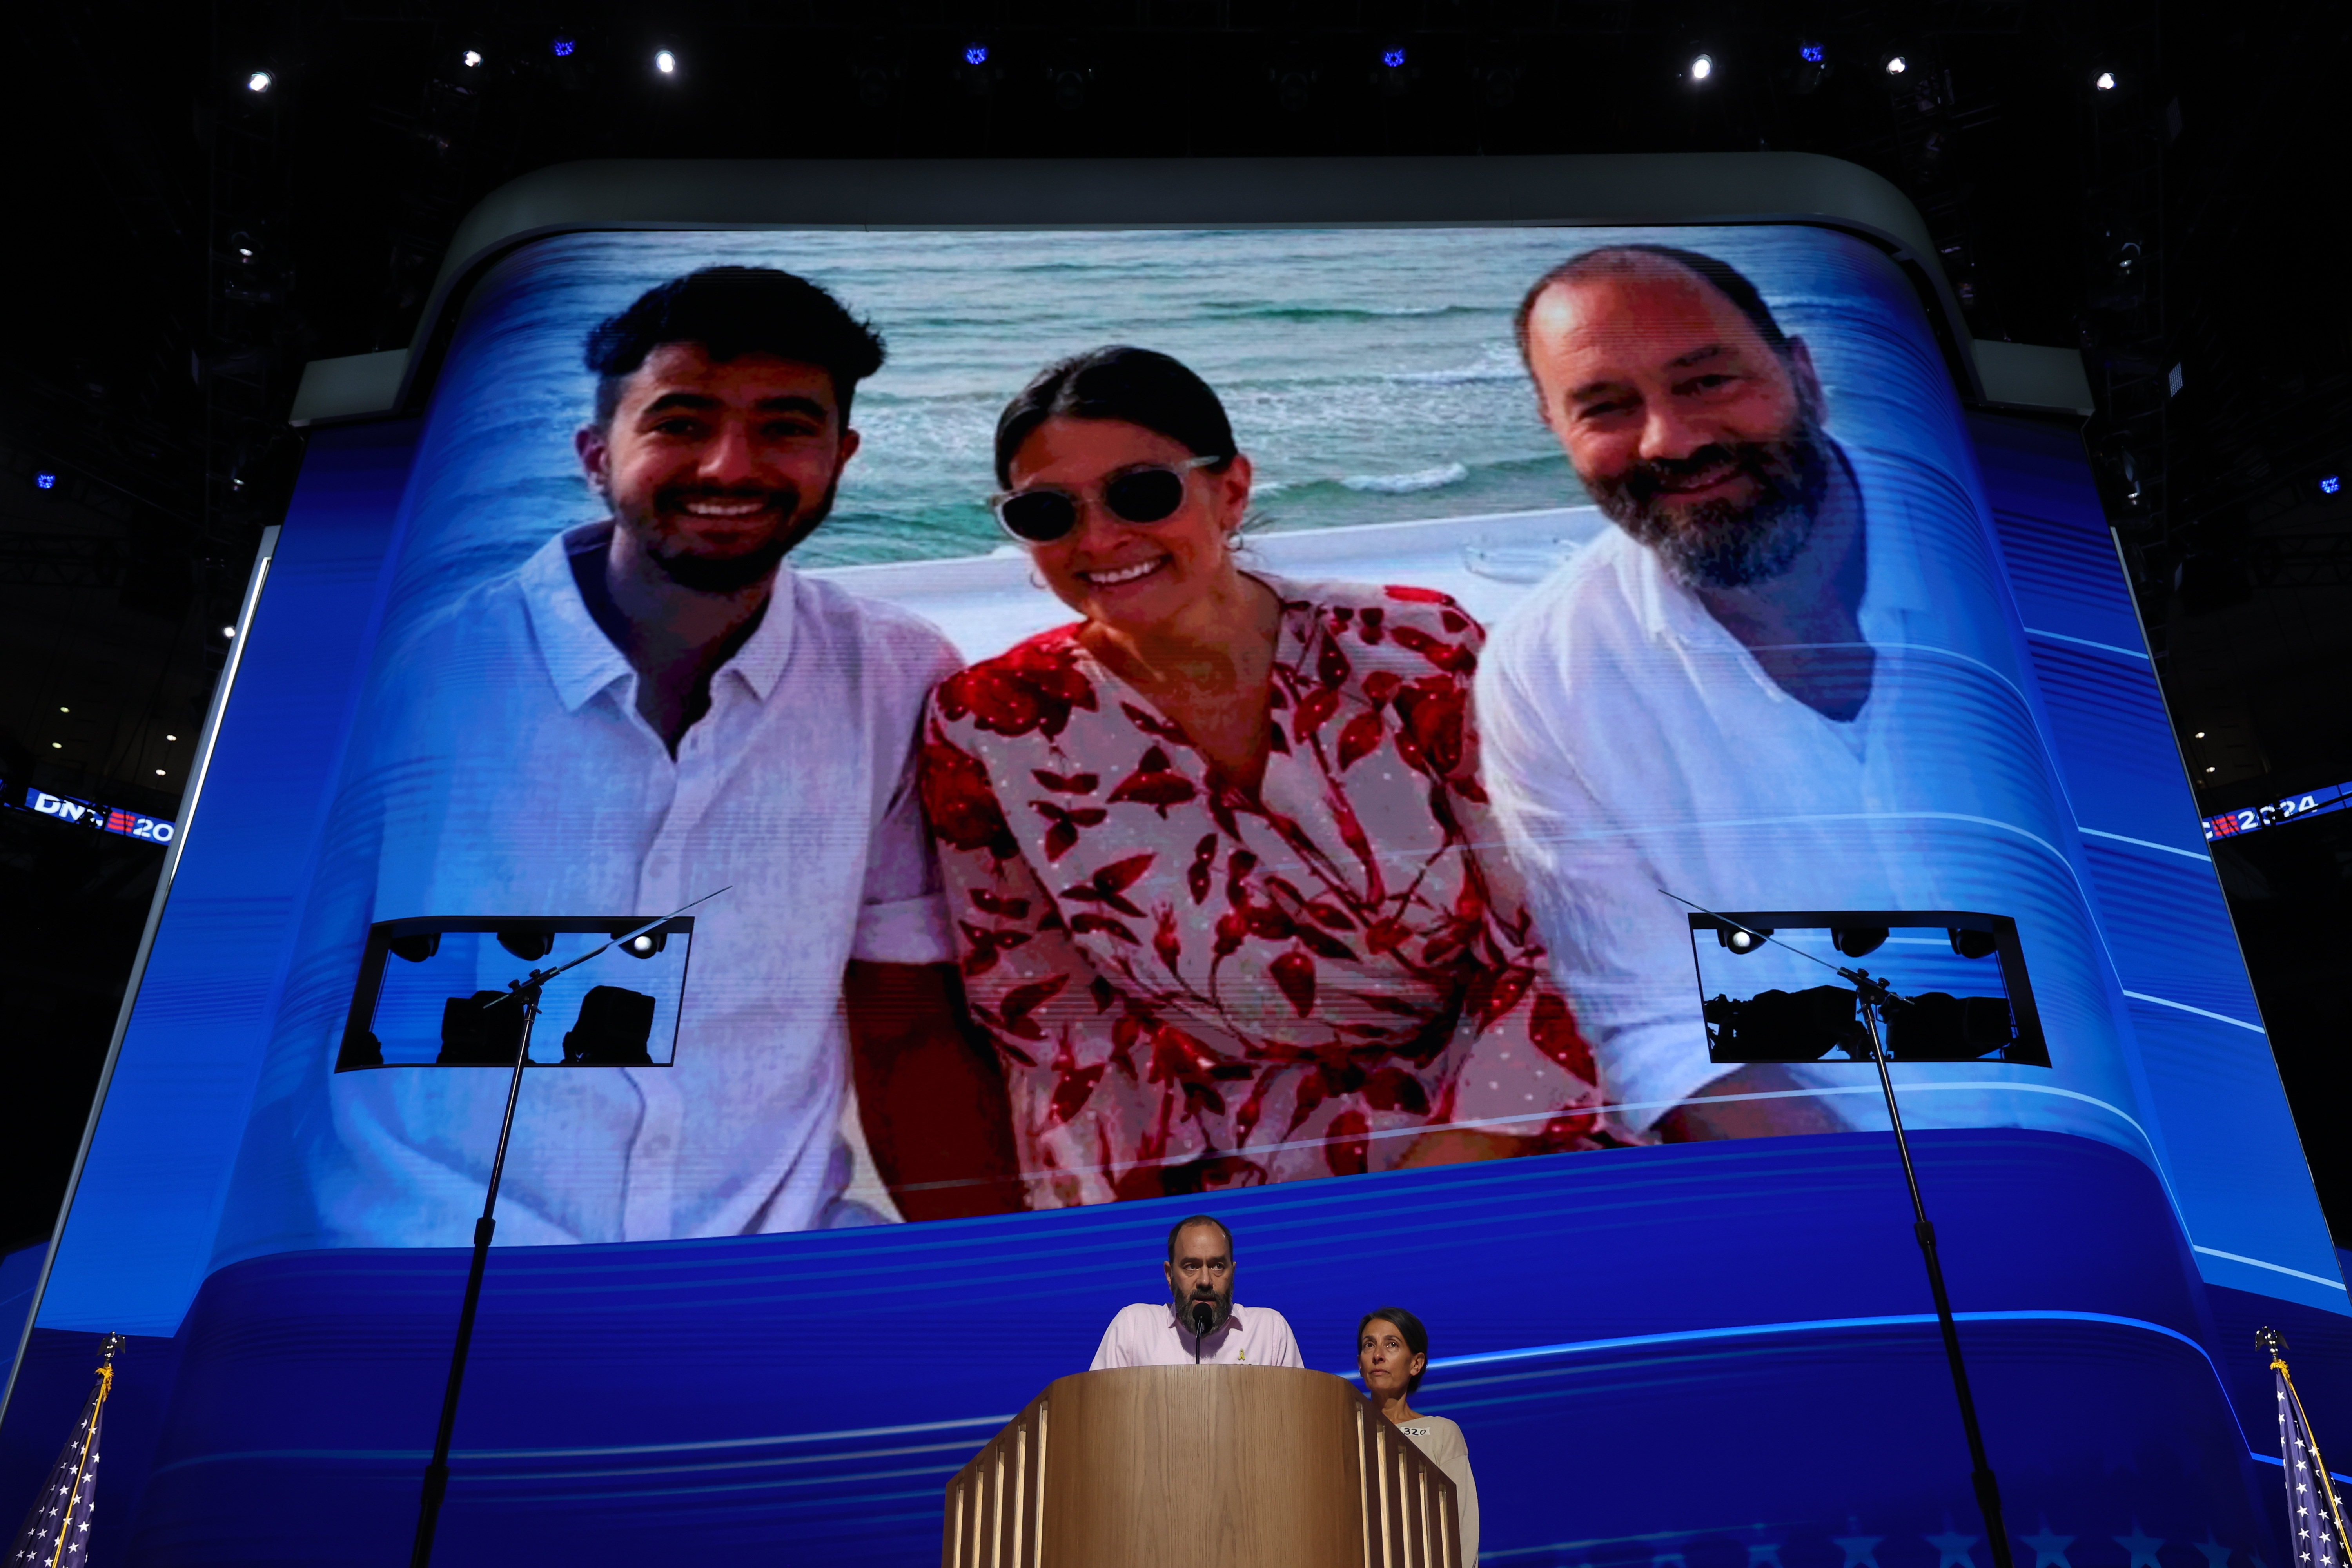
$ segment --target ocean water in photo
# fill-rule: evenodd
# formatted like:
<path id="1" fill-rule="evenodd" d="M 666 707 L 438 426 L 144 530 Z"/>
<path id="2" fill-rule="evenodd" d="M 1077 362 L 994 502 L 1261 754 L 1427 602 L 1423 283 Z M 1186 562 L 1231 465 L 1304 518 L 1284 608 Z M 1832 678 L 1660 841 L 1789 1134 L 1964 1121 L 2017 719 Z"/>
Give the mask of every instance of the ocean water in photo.
<path id="1" fill-rule="evenodd" d="M 887 339 L 888 363 L 856 392 L 852 419 L 865 443 L 846 472 L 833 516 L 793 557 L 803 567 L 984 554 L 1006 544 L 989 513 L 993 424 L 1008 397 L 1054 359 L 1110 342 L 1131 343 L 1174 354 L 1217 389 L 1257 473 L 1256 525 L 1271 531 L 1580 505 L 1587 499 L 1540 416 L 1512 339 L 1512 313 L 1528 287 L 1554 264 L 1597 244 L 1634 239 L 1696 245 L 1750 271 L 1791 331 L 1830 327 L 1840 316 L 1915 310 L 1895 272 L 1856 240 L 1806 229 L 1615 230 L 1524 228 L 1169 231 L 600 233 L 554 237 L 505 259 L 473 290 L 437 386 L 412 510 L 400 597 L 416 607 L 519 560 L 558 528 L 601 515 L 574 459 L 572 437 L 588 413 L 593 384 L 581 358 L 587 331 L 652 286 L 702 266 L 727 263 L 782 267 L 824 284 Z M 1834 351 L 1822 366 L 1838 395 Z"/>

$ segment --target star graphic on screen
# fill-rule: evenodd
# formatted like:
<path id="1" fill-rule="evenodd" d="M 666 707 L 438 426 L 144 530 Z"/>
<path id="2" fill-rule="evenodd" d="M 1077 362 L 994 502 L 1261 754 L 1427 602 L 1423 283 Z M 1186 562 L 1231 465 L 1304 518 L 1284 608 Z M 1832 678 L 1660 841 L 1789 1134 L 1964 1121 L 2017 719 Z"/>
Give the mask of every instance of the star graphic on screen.
<path id="1" fill-rule="evenodd" d="M 2131 1535 L 2112 1538 L 2130 1554 L 2127 1568 L 2161 1568 L 2156 1556 L 2157 1550 L 2164 1543 L 2163 1539 L 2146 1536 L 2135 1517 Z"/>
<path id="2" fill-rule="evenodd" d="M 1874 1549 L 1885 1537 L 1851 1535 L 1843 1538 L 1832 1538 L 1832 1544 L 1837 1545 L 1845 1553 L 1841 1568 L 1878 1568 Z"/>
<path id="3" fill-rule="evenodd" d="M 2052 1532 L 2045 1515 L 2041 1515 L 2039 1533 L 2019 1537 L 2021 1541 L 2035 1552 L 2035 1559 L 2032 1568 L 2071 1568 L 2065 1550 L 2075 1538 L 2070 1535 L 2058 1535 Z"/>
<path id="4" fill-rule="evenodd" d="M 2229 1568 L 2229 1562 L 2232 1549 L 2216 1541 L 2209 1525 L 2208 1536 L 2204 1542 L 2194 1543 L 2199 1551 L 2203 1553 L 2207 1561 L 2207 1568 Z"/>
<path id="5" fill-rule="evenodd" d="M 1923 1537 L 1928 1544 L 1937 1549 L 1940 1555 L 1937 1568 L 1974 1568 L 1970 1549 L 1978 1538 L 1958 1532 L 1948 1520 L 1945 1533 Z"/>

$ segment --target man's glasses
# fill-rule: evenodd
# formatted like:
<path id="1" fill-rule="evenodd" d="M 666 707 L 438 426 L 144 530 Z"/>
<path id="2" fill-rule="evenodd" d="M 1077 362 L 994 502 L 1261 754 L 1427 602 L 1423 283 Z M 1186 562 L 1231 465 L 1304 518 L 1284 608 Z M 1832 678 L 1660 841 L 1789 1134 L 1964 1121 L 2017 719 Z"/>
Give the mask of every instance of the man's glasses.
<path id="1" fill-rule="evenodd" d="M 1125 469 L 1101 482 L 1096 492 L 1101 507 L 1124 523 L 1143 525 L 1160 522 L 1173 515 L 1183 504 L 1187 475 L 1192 470 L 1227 460 L 1218 456 L 1198 456 L 1174 464 L 1140 466 Z M 1003 528 L 1014 538 L 1027 543 L 1050 543 L 1066 537 L 1079 524 L 1081 493 L 1041 485 L 992 496 L 991 505 Z"/>

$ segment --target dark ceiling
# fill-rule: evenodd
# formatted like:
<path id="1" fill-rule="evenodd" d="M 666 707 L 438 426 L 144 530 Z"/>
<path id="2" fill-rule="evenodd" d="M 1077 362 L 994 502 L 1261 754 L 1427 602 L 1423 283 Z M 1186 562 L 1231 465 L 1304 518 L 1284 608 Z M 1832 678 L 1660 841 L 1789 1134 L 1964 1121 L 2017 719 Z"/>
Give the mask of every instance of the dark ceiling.
<path id="1" fill-rule="evenodd" d="M 2204 809 L 2238 808 L 2352 778 L 2352 493 L 2324 494 L 2321 479 L 2352 467 L 2352 290 L 2346 288 L 2345 134 L 2326 75 L 2352 43 L 2352 9 L 2028 3 L 1679 5 L 1644 0 L 881 1 L 858 6 L 723 0 L 693 8 L 377 0 L 271 5 L 223 0 L 208 8 L 49 5 L 23 16 L 8 107 L 18 157 L 12 256 L 26 309 L 0 342 L 0 773 L 16 801 L 28 786 L 171 816 L 260 530 L 281 514 L 301 457 L 284 414 L 307 360 L 405 345 L 456 223 L 484 193 L 532 168 L 592 156 L 804 157 L 1582 153 L 1792 149 L 1845 157 L 1895 181 L 1923 212 L 1976 336 L 2080 348 L 2100 403 L 2085 431 Z M 6 1051 L 5 1249 L 47 1235 L 76 1148 L 161 860 L 153 847 L 0 807 L 0 1049 Z M 2352 858 L 2352 813 L 2266 830 L 2216 852 L 2336 1235 L 2352 1241 L 2352 1155 L 2331 1132 Z"/>

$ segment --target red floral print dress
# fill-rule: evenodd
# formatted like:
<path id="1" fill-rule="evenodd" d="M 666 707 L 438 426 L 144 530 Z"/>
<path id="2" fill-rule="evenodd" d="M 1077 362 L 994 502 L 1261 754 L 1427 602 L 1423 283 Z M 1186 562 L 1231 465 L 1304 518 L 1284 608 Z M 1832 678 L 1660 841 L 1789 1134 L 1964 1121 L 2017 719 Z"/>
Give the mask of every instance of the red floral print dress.
<path id="1" fill-rule="evenodd" d="M 1468 704 L 1483 630 L 1450 599 L 1426 589 L 1268 581 L 1284 603 L 1271 679 L 1272 756 L 1255 795 L 1223 780 L 1174 724 L 1085 649 L 1074 626 L 1045 633 L 945 681 L 934 691 L 923 737 L 921 788 L 941 863 L 971 1011 L 1003 1053 L 1032 1205 L 1058 1206 L 1386 1168 L 1433 1121 L 1518 1114 L 1506 1129 L 1557 1149 L 1592 1139 L 1595 1071 L 1568 1006 L 1545 976 L 1544 952 L 1488 821 Z M 1457 1067 L 1475 1044 L 1483 1083 L 1458 1084 Z"/>

